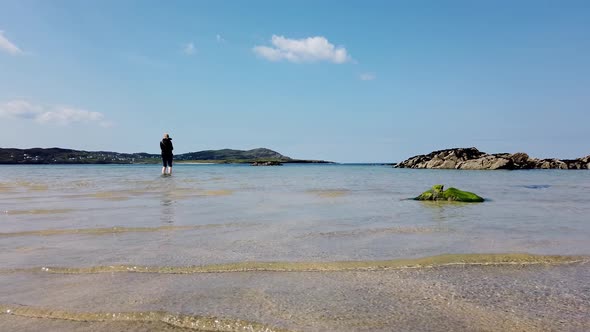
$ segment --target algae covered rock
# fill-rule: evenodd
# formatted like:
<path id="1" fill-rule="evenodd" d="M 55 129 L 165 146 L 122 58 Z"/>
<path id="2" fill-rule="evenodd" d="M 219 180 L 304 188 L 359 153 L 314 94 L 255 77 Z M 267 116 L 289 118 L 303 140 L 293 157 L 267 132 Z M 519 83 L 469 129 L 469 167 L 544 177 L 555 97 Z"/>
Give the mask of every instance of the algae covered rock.
<path id="1" fill-rule="evenodd" d="M 416 200 L 429 201 L 445 201 L 468 202 L 482 202 L 485 200 L 483 198 L 473 193 L 465 191 L 460 190 L 452 187 L 444 191 L 444 185 L 434 185 L 431 189 L 423 193 L 414 199 Z"/>

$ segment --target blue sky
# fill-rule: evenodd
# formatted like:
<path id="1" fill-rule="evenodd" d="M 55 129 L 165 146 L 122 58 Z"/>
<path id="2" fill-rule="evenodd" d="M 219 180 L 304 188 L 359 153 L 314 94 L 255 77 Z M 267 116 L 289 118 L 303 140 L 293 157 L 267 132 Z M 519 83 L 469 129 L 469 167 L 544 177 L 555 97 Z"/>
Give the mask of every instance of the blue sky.
<path id="1" fill-rule="evenodd" d="M 588 127 L 590 116 L 590 1 L 139 1 L 54 1 L 2 0 L 0 10 L 0 147 L 61 147 L 80 149 L 159 153 L 158 142 L 163 132 L 171 133 L 177 153 L 222 148 L 250 149 L 264 146 L 296 158 L 309 158 L 348 162 L 390 162 L 444 148 L 473 146 L 490 153 L 524 151 L 535 157 L 572 158 L 590 154 Z"/>

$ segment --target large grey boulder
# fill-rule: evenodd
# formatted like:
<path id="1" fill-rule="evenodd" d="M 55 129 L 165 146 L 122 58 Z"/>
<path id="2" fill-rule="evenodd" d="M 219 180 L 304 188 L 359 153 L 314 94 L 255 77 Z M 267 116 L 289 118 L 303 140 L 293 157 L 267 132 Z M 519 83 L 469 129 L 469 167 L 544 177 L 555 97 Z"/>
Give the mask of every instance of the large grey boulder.
<path id="1" fill-rule="evenodd" d="M 473 170 L 478 170 L 487 169 L 491 170 L 500 169 L 509 169 L 511 164 L 511 160 L 501 157 L 487 155 L 477 159 L 473 159 L 462 162 L 456 168 L 460 169 Z"/>

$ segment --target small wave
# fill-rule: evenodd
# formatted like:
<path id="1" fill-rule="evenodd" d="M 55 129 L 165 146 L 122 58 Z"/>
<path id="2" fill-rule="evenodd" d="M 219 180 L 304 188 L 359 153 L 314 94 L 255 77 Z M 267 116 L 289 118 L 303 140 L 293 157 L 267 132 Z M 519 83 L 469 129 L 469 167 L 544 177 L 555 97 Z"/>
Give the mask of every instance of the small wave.
<path id="1" fill-rule="evenodd" d="M 100 199 L 116 201 L 122 201 L 127 200 L 130 198 L 128 196 L 123 194 L 119 192 L 96 192 L 96 193 L 85 195 L 78 195 L 81 197 L 87 197 Z"/>
<path id="2" fill-rule="evenodd" d="M 14 182 L 6 182 L 0 183 L 0 192 L 9 192 L 14 190 L 15 189 L 22 188 L 27 189 L 30 191 L 45 191 L 49 189 L 49 185 L 42 183 L 38 183 L 23 181 L 18 181 Z"/>
<path id="3" fill-rule="evenodd" d="M 30 190 L 31 191 L 44 191 L 48 190 L 49 186 L 47 184 L 39 183 L 28 182 L 24 181 L 14 183 L 18 186 L 23 187 L 24 187 Z"/>
<path id="4" fill-rule="evenodd" d="M 78 194 L 67 196 L 73 198 L 81 197 L 82 198 L 94 198 L 98 199 L 119 201 L 131 199 L 129 198 L 134 197 L 139 197 L 153 195 L 151 196 L 157 195 L 163 193 L 168 193 L 158 188 L 144 188 L 140 189 L 129 189 L 125 190 L 105 191 L 101 191 L 88 194 Z M 181 192 L 184 189 L 176 189 Z"/>
<path id="5" fill-rule="evenodd" d="M 17 252 L 22 253 L 26 253 L 33 252 L 39 250 L 47 250 L 47 247 L 36 247 L 24 246 L 20 246 L 22 247 L 18 247 L 14 248 L 14 251 Z"/>
<path id="6" fill-rule="evenodd" d="M 67 229 L 51 229 L 27 231 L 15 232 L 0 233 L 0 237 L 40 236 L 67 235 L 75 234 L 90 235 L 103 235 L 123 233 L 144 232 L 174 231 L 206 229 L 228 227 L 246 227 L 256 225 L 251 223 L 227 223 L 225 224 L 216 224 L 196 225 L 178 226 L 168 225 L 156 227 L 119 227 L 97 228 Z"/>
<path id="7" fill-rule="evenodd" d="M 199 197 L 214 196 L 225 196 L 232 195 L 235 191 L 224 189 L 218 189 L 204 190 L 192 188 L 176 188 L 173 190 L 171 190 L 165 193 L 167 196 L 172 197 L 176 199 L 187 199 Z"/>
<path id="8" fill-rule="evenodd" d="M 204 195 L 209 196 L 225 196 L 233 194 L 233 192 L 232 190 L 220 189 L 218 190 L 208 190 L 204 192 Z"/>
<path id="9" fill-rule="evenodd" d="M 14 191 L 14 188 L 10 186 L 5 185 L 0 183 L 0 193 L 9 193 Z"/>
<path id="10" fill-rule="evenodd" d="M 449 228 L 437 227 L 389 227 L 385 228 L 381 228 L 361 229 L 337 231 L 323 232 L 313 232 L 297 237 L 300 238 L 307 238 L 326 237 L 330 238 L 339 237 L 354 237 L 370 235 L 391 234 L 424 234 L 440 232 L 449 232 Z"/>
<path id="11" fill-rule="evenodd" d="M 12 305 L 0 304 L 0 313 L 5 314 L 31 318 L 44 319 L 54 319 L 85 322 L 97 322 L 112 321 L 135 322 L 139 324 L 146 323 L 164 323 L 175 327 L 200 331 L 228 332 L 232 331 L 271 332 L 275 331 L 279 332 L 288 330 L 276 328 L 259 323 L 238 319 L 212 317 L 193 315 L 184 315 L 171 313 L 160 311 L 136 312 L 79 312 L 58 310 L 53 308 L 44 308 L 16 305 Z"/>
<path id="12" fill-rule="evenodd" d="M 57 214 L 61 214 L 71 212 L 75 210 L 71 209 L 31 209 L 29 210 L 10 210 L 4 211 L 5 214 L 12 215 L 36 215 Z"/>
<path id="13" fill-rule="evenodd" d="M 325 272 L 352 271 L 366 271 L 416 268 L 429 268 L 447 266 L 494 265 L 565 264 L 583 262 L 588 262 L 590 257 L 583 256 L 534 255 L 530 254 L 507 253 L 509 254 L 449 254 L 413 259 L 401 259 L 377 261 L 348 261 L 326 262 L 243 262 L 223 264 L 217 264 L 198 266 L 144 266 L 122 265 L 80 267 L 53 267 L 10 269 L 0 269 L 0 273 L 31 272 L 41 272 L 61 274 L 125 273 L 151 273 L 174 274 L 219 273 L 252 272 Z"/>

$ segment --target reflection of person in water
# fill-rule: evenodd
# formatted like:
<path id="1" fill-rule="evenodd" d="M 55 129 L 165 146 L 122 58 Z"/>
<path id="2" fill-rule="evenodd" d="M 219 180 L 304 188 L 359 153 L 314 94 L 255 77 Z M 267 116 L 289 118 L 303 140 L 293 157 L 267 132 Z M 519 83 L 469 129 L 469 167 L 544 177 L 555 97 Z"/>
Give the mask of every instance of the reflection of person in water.
<path id="1" fill-rule="evenodd" d="M 160 220 L 162 224 L 173 224 L 175 220 L 176 198 L 177 188 L 176 179 L 171 177 L 169 180 L 163 181 L 159 181 L 160 207 Z"/>
<path id="2" fill-rule="evenodd" d="M 175 210 L 174 203 L 175 203 L 173 199 L 166 197 L 170 195 L 166 195 L 162 198 L 161 203 L 161 217 L 160 219 L 162 223 L 166 224 L 170 224 L 174 223 L 174 208 Z"/>
<path id="3" fill-rule="evenodd" d="M 160 143 L 161 153 L 162 158 L 163 162 L 162 175 L 166 174 L 170 175 L 172 174 L 173 146 L 170 138 L 168 133 L 165 133 L 163 138 Z"/>

